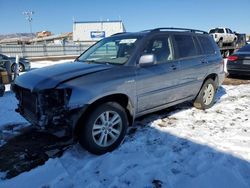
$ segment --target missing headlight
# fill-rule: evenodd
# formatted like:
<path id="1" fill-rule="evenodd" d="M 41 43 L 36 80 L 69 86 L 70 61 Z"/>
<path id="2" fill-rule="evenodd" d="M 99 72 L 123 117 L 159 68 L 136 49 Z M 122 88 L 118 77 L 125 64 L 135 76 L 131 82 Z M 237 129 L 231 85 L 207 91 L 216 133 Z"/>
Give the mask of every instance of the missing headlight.
<path id="1" fill-rule="evenodd" d="M 51 108 L 55 107 L 59 107 L 63 106 L 67 104 L 71 94 L 71 89 L 50 89 L 52 90 L 47 90 L 43 92 L 41 96 L 43 100 L 40 102 L 43 102 L 39 104 L 42 104 L 44 106 L 51 107 Z"/>

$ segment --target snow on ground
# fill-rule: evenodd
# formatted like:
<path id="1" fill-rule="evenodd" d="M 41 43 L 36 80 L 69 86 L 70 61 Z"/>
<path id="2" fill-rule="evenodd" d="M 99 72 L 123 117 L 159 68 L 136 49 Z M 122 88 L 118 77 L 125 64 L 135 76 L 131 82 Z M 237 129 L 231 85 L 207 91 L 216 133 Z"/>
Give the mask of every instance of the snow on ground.
<path id="1" fill-rule="evenodd" d="M 54 65 L 66 62 L 75 61 L 72 59 L 73 60 L 68 59 L 68 60 L 53 61 L 41 61 L 31 62 L 31 69 L 40 68 L 47 66 Z"/>
<path id="2" fill-rule="evenodd" d="M 250 188 L 250 182 L 250 84 L 246 85 L 232 86 L 222 86 L 217 93 L 217 103 L 210 109 L 203 111 L 195 109 L 189 104 L 183 104 L 178 106 L 176 110 L 169 112 L 162 112 L 151 114 L 136 122 L 135 126 L 138 130 L 133 134 L 129 134 L 122 145 L 116 150 L 101 156 L 97 156 L 90 154 L 84 150 L 77 144 L 73 146 L 64 153 L 62 157 L 48 160 L 44 165 L 23 173 L 16 177 L 9 180 L 0 180 L 0 188 L 29 187 L 87 187 L 91 188 L 108 187 L 117 188 L 130 187 L 147 188 L 156 187 L 179 188 Z M 16 104 L 13 93 L 9 92 L 2 98 L 0 98 L 0 126 L 5 123 L 25 121 L 13 111 Z"/>

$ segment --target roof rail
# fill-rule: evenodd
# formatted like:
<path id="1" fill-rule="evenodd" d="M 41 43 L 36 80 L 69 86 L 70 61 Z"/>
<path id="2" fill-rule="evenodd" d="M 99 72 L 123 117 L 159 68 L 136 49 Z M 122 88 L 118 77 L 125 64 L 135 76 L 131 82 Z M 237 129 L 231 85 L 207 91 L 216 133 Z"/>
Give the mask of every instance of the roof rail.
<path id="1" fill-rule="evenodd" d="M 110 36 L 115 36 L 121 34 L 128 33 L 126 32 L 118 32 L 120 33 L 116 33 Z"/>
<path id="2" fill-rule="evenodd" d="M 149 30 L 145 30 L 145 31 L 150 32 L 160 31 L 165 30 L 172 30 L 181 31 L 185 31 L 197 33 L 208 34 L 208 32 L 200 30 L 192 29 L 184 28 L 180 28 L 168 27 L 164 28 L 165 27 L 161 28 L 157 28 Z"/>

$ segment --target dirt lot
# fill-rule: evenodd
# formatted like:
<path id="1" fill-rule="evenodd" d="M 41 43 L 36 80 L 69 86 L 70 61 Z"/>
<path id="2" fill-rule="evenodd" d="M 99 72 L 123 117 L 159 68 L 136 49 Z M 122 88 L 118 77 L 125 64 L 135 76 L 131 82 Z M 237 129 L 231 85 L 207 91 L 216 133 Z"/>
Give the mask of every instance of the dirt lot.
<path id="1" fill-rule="evenodd" d="M 236 85 L 245 84 L 249 84 L 250 82 L 250 77 L 228 77 L 224 80 L 223 84 L 226 85 Z"/>

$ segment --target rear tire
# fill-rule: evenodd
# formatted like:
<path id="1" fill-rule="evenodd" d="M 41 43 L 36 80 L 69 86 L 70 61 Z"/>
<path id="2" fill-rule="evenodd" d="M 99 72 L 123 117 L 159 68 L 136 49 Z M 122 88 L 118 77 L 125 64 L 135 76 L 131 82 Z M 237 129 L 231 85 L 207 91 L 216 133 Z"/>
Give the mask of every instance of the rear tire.
<path id="1" fill-rule="evenodd" d="M 207 79 L 203 85 L 193 104 L 196 108 L 201 109 L 207 109 L 213 106 L 215 98 L 216 90 L 216 86 L 215 81 L 211 79 Z"/>
<path id="2" fill-rule="evenodd" d="M 127 131 L 128 123 L 127 115 L 123 107 L 119 104 L 115 102 L 110 102 L 103 104 L 92 111 L 89 116 L 85 122 L 79 122 L 84 124 L 80 130 L 79 138 L 79 142 L 85 149 L 94 154 L 100 155 L 113 150 L 118 147 L 123 140 Z"/>

